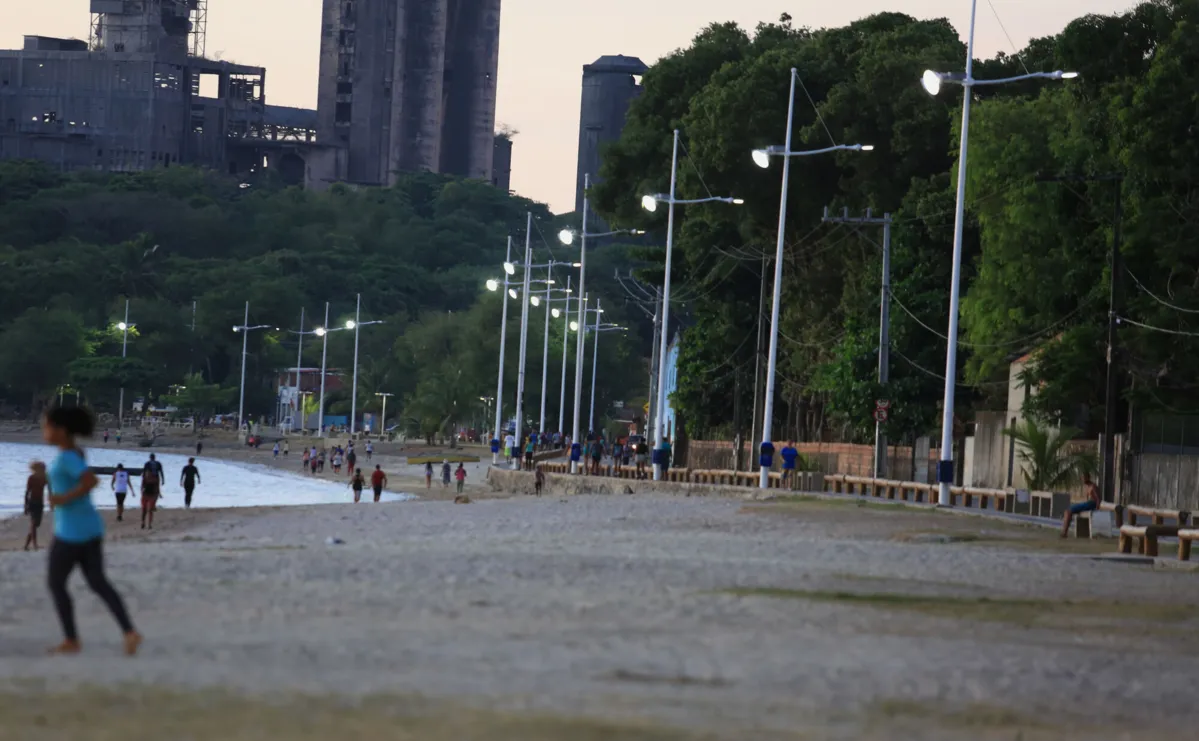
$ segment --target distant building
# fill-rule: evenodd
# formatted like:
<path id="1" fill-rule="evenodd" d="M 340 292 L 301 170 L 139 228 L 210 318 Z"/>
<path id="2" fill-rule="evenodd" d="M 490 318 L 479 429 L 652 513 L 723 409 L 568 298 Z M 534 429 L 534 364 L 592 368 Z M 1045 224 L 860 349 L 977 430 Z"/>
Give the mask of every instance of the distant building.
<path id="1" fill-rule="evenodd" d="M 495 135 L 495 139 L 491 181 L 494 186 L 506 192 L 511 192 L 511 174 L 513 150 L 513 143 L 511 134 L 501 132 Z"/>
<path id="2" fill-rule="evenodd" d="M 620 138 L 630 104 L 641 94 L 640 76 L 649 69 L 640 59 L 618 55 L 603 57 L 583 67 L 582 96 L 579 136 L 575 212 L 581 214 L 583 207 L 585 175 L 590 175 L 592 185 L 598 182 L 602 147 Z M 607 231 L 593 211 L 589 216 L 589 231 Z"/>
<path id="3" fill-rule="evenodd" d="M 234 175 L 251 174 L 267 168 L 279 168 L 290 183 L 314 185 L 335 178 L 339 153 L 315 143 L 315 116 L 311 112 L 267 106 L 264 68 L 203 59 L 198 53 L 203 47 L 207 0 L 91 0 L 91 41 L 27 35 L 22 50 L 0 50 L 0 159 L 35 159 L 67 171 L 134 172 L 182 164 L 198 166 Z"/>
<path id="4" fill-rule="evenodd" d="M 320 142 L 344 148 L 347 154 L 345 178 L 354 184 L 392 185 L 399 171 L 430 171 L 491 181 L 493 176 L 494 131 L 501 0 L 324 0 L 318 96 L 318 130 Z"/>

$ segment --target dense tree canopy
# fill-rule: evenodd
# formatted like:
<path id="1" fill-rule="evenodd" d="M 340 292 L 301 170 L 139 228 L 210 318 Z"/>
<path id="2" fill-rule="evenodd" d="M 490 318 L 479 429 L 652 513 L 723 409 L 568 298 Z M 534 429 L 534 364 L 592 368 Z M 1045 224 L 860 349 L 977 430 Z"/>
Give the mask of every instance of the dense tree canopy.
<path id="1" fill-rule="evenodd" d="M 749 34 L 734 25 L 714 25 L 648 71 L 622 138 L 608 150 L 595 199 L 604 216 L 662 229 L 662 222 L 639 212 L 629 193 L 665 191 L 669 182 L 671 129 L 681 129 L 686 152 L 679 176 L 680 198 L 734 194 L 747 200 L 744 208 L 710 205 L 684 208 L 676 225 L 674 279 L 681 290 L 683 340 L 676 402 L 695 435 L 720 436 L 747 431 L 753 384 L 762 287 L 768 319 L 780 188 L 777 159 L 768 173 L 751 164 L 750 150 L 784 142 L 789 69 L 799 70 L 793 149 L 810 151 L 837 143 L 873 143 L 875 151 L 795 158 L 790 175 L 775 429 L 809 439 L 833 433 L 864 440 L 873 428 L 873 399 L 892 399 L 891 437 L 928 433 L 938 422 L 943 379 L 961 99 L 953 86 L 934 99 L 918 83 L 923 69 L 960 70 L 965 48 L 949 23 L 884 12 L 841 28 L 796 29 L 786 16 Z M 1051 38 L 1035 39 L 1019 53 L 976 62 L 979 79 L 1010 77 L 1031 70 L 1078 69 L 1082 78 L 1064 84 L 1037 80 L 977 89 L 970 141 L 958 409 L 967 418 L 971 408 L 1006 408 L 1007 370 L 1012 359 L 1035 350 L 1026 381 L 1039 388 L 1030 412 L 1092 429 L 1102 413 L 1110 253 L 1118 193 L 1122 195 L 1124 272 L 1119 341 L 1127 399 L 1173 409 L 1196 407 L 1194 334 L 1199 330 L 1199 244 L 1194 236 L 1199 107 L 1199 6 L 1183 0 L 1153 0 L 1119 16 L 1085 16 Z M 876 384 L 881 229 L 821 223 L 824 209 L 893 214 L 891 380 L 885 391 Z"/>
<path id="2" fill-rule="evenodd" d="M 230 328 L 243 322 L 246 302 L 250 302 L 249 323 L 280 329 L 249 334 L 247 366 L 247 409 L 256 419 L 273 414 L 276 371 L 294 366 L 300 311 L 306 309 L 306 331 L 325 323 L 325 301 L 330 302 L 329 324 L 338 327 L 354 315 L 356 294 L 362 294 L 363 319 L 386 321 L 361 331 L 358 409 L 379 410 L 375 392 L 396 393 L 388 417 L 447 416 L 446 406 L 478 406 L 480 396 L 494 396 L 500 318 L 497 298 L 482 287 L 486 278 L 501 276 L 507 235 L 516 237 L 513 260 L 521 260 L 527 211 L 534 213 L 534 262 L 546 262 L 552 254 L 542 235 L 556 233 L 555 220 L 545 207 L 504 193 L 486 184 L 427 174 L 406 174 L 394 188 L 360 190 L 338 185 L 323 194 L 255 182 L 251 187 L 216 174 L 178 168 L 127 175 L 59 174 L 32 162 L 2 162 L 0 172 L 0 328 L 6 350 L 0 356 L 0 394 L 25 414 L 69 382 L 102 410 L 115 408 L 118 388 L 157 400 L 184 386 L 169 402 L 186 411 L 207 414 L 236 409 L 242 338 Z M 539 412 L 543 311 L 532 310 L 528 368 L 538 376 L 527 384 L 526 408 Z M 353 357 L 352 332 L 329 333 L 329 367 L 350 370 Z M 519 331 L 510 328 L 508 351 L 510 375 L 506 406 L 514 404 Z M 319 366 L 322 342 L 309 334 L 304 342 L 304 365 Z M 617 373 L 601 376 L 603 399 L 623 398 Z M 615 364 L 628 353 L 623 341 L 611 343 L 600 364 Z M 329 413 L 349 413 L 349 396 L 329 394 Z M 129 307 L 128 358 L 121 358 L 126 301 Z M 448 421 L 467 424 L 483 417 L 461 412 Z M 578 259 L 555 244 L 553 256 L 567 262 Z M 519 302 L 511 302 L 510 317 L 519 321 Z M 561 354 L 551 353 L 555 373 L 561 369 Z M 564 283 L 569 267 L 555 269 Z"/>

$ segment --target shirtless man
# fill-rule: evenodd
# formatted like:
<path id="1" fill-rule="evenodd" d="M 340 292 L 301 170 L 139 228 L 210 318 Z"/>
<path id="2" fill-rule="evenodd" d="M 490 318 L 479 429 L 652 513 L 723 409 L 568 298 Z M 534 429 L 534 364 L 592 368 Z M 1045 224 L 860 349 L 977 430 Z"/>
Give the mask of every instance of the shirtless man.
<path id="1" fill-rule="evenodd" d="M 1087 500 L 1070 506 L 1064 514 L 1061 534 L 1061 538 L 1067 538 L 1072 520 L 1074 516 L 1084 512 L 1090 512 L 1098 509 L 1101 499 L 1098 489 L 1088 473 L 1083 473 L 1082 478 Z"/>
<path id="2" fill-rule="evenodd" d="M 147 518 L 149 530 L 153 528 L 153 518 L 161 491 L 161 480 L 155 469 L 147 466 L 141 478 L 141 504 L 142 508 L 141 525 L 142 529 L 147 529 Z"/>
<path id="3" fill-rule="evenodd" d="M 34 551 L 38 551 L 37 533 L 43 519 L 45 503 L 45 492 L 47 485 L 46 469 L 44 463 L 35 462 L 30 465 L 31 473 L 27 480 L 24 503 L 25 507 L 25 512 L 30 518 L 30 530 L 24 545 L 24 550 L 28 551 L 31 545 Z"/>

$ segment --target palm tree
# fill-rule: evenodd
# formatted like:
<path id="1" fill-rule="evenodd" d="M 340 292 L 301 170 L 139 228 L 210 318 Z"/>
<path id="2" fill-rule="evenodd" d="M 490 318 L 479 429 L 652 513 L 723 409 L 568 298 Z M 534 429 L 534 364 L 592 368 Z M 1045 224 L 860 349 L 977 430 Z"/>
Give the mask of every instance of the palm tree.
<path id="1" fill-rule="evenodd" d="M 1031 420 L 1027 420 L 1014 427 L 1004 429 L 1004 433 L 1013 439 L 1018 445 L 1023 474 L 1029 488 L 1036 491 L 1056 491 L 1078 484 L 1083 474 L 1095 475 L 1098 466 L 1096 455 L 1093 451 L 1071 450 L 1066 446 L 1080 431 L 1070 427 L 1055 428 L 1039 426 Z"/>

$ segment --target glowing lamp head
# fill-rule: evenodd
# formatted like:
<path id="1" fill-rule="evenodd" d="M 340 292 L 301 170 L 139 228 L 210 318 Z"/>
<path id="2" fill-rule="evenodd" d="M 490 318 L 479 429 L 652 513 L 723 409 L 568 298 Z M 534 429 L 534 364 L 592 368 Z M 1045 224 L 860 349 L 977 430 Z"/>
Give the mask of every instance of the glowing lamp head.
<path id="1" fill-rule="evenodd" d="M 129 325 L 124 322 L 121 322 L 116 325 L 118 330 L 125 331 L 129 328 Z"/>
<path id="2" fill-rule="evenodd" d="M 654 212 L 657 210 L 658 200 L 655 196 L 647 195 L 642 198 L 641 204 L 644 209 L 649 212 Z"/>
<path id="3" fill-rule="evenodd" d="M 875 148 L 874 145 L 863 145 L 860 147 L 860 151 L 869 152 L 874 151 Z"/>
<path id="4" fill-rule="evenodd" d="M 509 275 L 515 275 L 516 271 L 516 265 L 510 262 L 505 262 L 503 266 L 505 271 Z"/>
<path id="5" fill-rule="evenodd" d="M 921 81 L 922 86 L 929 94 L 934 96 L 938 94 L 940 90 L 942 82 L 942 76 L 938 73 L 932 70 L 926 70 L 923 74 Z"/>
<path id="6" fill-rule="evenodd" d="M 357 326 L 354 320 L 347 320 L 344 327 L 348 330 L 353 330 Z"/>
<path id="7" fill-rule="evenodd" d="M 569 245 L 573 244 L 575 234 L 573 230 L 568 229 L 564 229 L 559 232 L 558 237 L 561 243 L 565 245 Z"/>
<path id="8" fill-rule="evenodd" d="M 571 331 L 578 331 L 579 326 L 577 321 L 573 321 L 571 322 L 570 323 L 570 327 Z"/>
<path id="9" fill-rule="evenodd" d="M 319 337 L 323 337 L 327 334 L 327 330 L 323 327 L 319 327 L 314 330 L 314 334 Z"/>
<path id="10" fill-rule="evenodd" d="M 744 199 L 738 198 L 733 198 L 731 202 L 734 205 L 744 205 L 745 202 Z"/>
<path id="11" fill-rule="evenodd" d="M 757 149 L 752 152 L 752 158 L 754 163 L 759 167 L 763 169 L 769 168 L 770 164 L 770 157 L 769 152 L 765 149 Z"/>
<path id="12" fill-rule="evenodd" d="M 559 309 L 555 308 L 551 311 L 553 318 L 559 318 L 561 315 Z"/>
<path id="13" fill-rule="evenodd" d="M 540 306 L 540 298 L 537 296 L 530 296 L 530 303 L 535 307 Z"/>
<path id="14" fill-rule="evenodd" d="M 508 293 L 511 298 L 513 299 L 517 299 L 518 297 L 517 291 L 514 289 L 509 289 Z"/>
<path id="15" fill-rule="evenodd" d="M 494 279 L 488 279 L 486 282 L 486 286 L 488 290 L 494 292 L 498 290 L 499 286 L 499 282 Z"/>
<path id="16" fill-rule="evenodd" d="M 1074 79 L 1079 77 L 1079 73 L 1075 71 L 1067 71 L 1060 74 L 1061 79 Z"/>

